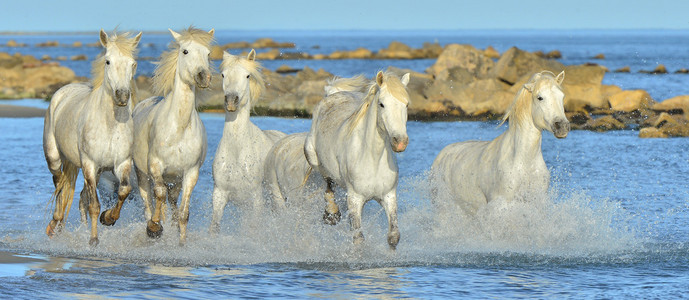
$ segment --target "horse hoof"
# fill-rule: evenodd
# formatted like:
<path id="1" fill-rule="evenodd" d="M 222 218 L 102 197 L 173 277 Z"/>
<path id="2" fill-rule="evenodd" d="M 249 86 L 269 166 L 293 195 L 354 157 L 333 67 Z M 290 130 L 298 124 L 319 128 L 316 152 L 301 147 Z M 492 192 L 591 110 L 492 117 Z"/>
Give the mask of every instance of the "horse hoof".
<path id="1" fill-rule="evenodd" d="M 99 242 L 99 239 L 96 237 L 89 239 L 89 244 L 91 247 L 95 247 L 98 246 Z"/>
<path id="2" fill-rule="evenodd" d="M 359 232 L 358 233 L 354 235 L 353 242 L 354 245 L 358 245 L 363 243 L 364 239 L 363 233 Z"/>
<path id="3" fill-rule="evenodd" d="M 389 247 L 390 245 L 391 250 L 396 250 L 396 246 L 398 245 L 400 239 L 400 235 L 399 232 L 397 232 L 395 233 L 389 234 L 387 239 L 388 241 Z"/>
<path id="4" fill-rule="evenodd" d="M 159 224 L 161 223 L 150 221 L 149 220 L 147 226 L 146 231 L 147 235 L 151 238 L 158 238 L 162 235 L 163 229 L 162 225 Z"/>
<path id="5" fill-rule="evenodd" d="M 61 229 L 59 222 L 55 220 L 51 220 L 47 226 L 46 229 L 46 235 L 51 238 L 55 236 Z"/>
<path id="6" fill-rule="evenodd" d="M 113 226 L 116 222 L 118 220 L 112 220 L 106 215 L 109 211 L 110 210 L 105 210 L 107 211 L 102 212 L 99 219 L 101 224 L 105 225 L 106 226 Z"/>
<path id="7" fill-rule="evenodd" d="M 341 217 L 341 213 L 338 211 L 335 213 L 334 214 L 330 213 L 326 210 L 323 217 L 324 222 L 328 225 L 335 225 L 340 221 Z"/>

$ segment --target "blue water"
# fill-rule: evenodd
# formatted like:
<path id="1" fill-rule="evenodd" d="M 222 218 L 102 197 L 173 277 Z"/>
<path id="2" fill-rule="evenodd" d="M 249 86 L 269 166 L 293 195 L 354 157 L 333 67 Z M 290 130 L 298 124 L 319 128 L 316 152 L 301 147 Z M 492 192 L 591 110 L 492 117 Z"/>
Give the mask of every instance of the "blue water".
<path id="1" fill-rule="evenodd" d="M 208 133 L 209 151 L 192 197 L 189 240 L 185 247 L 178 247 L 176 231 L 169 223 L 162 238 L 154 243 L 146 238 L 142 203 L 134 196 L 125 204 L 120 221 L 113 227 L 99 227 L 101 244 L 95 249 L 88 246 L 89 228 L 80 225 L 76 203 L 69 216 L 65 232 L 51 240 L 43 233 L 50 216 L 48 201 L 53 187 L 42 152 L 42 118 L 0 119 L 0 163 L 3 167 L 0 185 L 0 251 L 28 257 L 25 263 L 0 263 L 0 297 L 93 297 L 202 298 L 220 297 L 417 298 L 451 297 L 608 298 L 683 298 L 689 290 L 689 186 L 689 139 L 639 139 L 637 130 L 600 133 L 576 130 L 560 141 L 547 132 L 543 139 L 543 155 L 552 175 L 550 195 L 474 222 L 454 213 L 439 213 L 430 202 L 426 172 L 438 152 L 447 144 L 470 139 L 490 140 L 502 132 L 495 122 L 408 122 L 410 145 L 400 154 L 399 221 L 402 238 L 396 252 L 389 251 L 385 242 L 386 222 L 382 209 L 375 201 L 366 205 L 363 216 L 364 245 L 353 247 L 347 221 L 330 227 L 321 223 L 323 205 L 320 194 L 304 200 L 278 216 L 266 211 L 256 215 L 229 205 L 218 237 L 207 236 L 211 210 L 212 161 L 225 119 L 219 114 L 201 114 Z M 479 32 L 394 34 L 382 36 L 377 33 L 345 33 L 341 40 L 326 34 L 283 33 L 276 41 L 294 41 L 309 51 L 331 52 L 328 47 L 356 48 L 361 44 L 377 49 L 396 39 L 414 46 L 425 41 L 472 43 L 480 48 L 490 44 L 501 51 L 513 45 L 529 50 L 562 50 L 565 63 L 578 63 L 602 51 L 608 58 L 600 63 L 612 64 L 618 52 L 621 64 L 652 70 L 656 59 L 672 70 L 689 65 L 683 54 L 688 40 L 681 32 L 584 32 L 537 33 L 523 32 Z M 668 97 L 686 93 L 683 75 L 652 76 L 634 73 L 606 75 L 606 81 L 619 80 Z M 277 129 L 290 133 L 308 130 L 311 120 L 262 117 L 253 120 L 262 129 Z M 368 72 L 372 66 L 336 61 L 327 70 L 337 74 Z M 21 42 L 66 38 L 92 40 L 87 36 L 12 37 Z M 41 100 L 19 100 L 10 104 L 46 107 Z M 638 46 L 638 56 L 623 56 L 628 43 Z M 424 63 L 420 61 L 374 61 L 382 65 Z M 251 40 L 262 33 L 242 33 L 236 40 Z M 230 42 L 231 33 L 219 33 L 219 43 Z M 102 207 L 109 207 L 113 202 L 101 193 Z M 66 47 L 39 51 L 74 51 Z M 319 61 L 300 61 L 311 66 Z M 0 35 L 0 44 L 9 37 Z M 168 36 L 160 35 L 162 44 Z"/>

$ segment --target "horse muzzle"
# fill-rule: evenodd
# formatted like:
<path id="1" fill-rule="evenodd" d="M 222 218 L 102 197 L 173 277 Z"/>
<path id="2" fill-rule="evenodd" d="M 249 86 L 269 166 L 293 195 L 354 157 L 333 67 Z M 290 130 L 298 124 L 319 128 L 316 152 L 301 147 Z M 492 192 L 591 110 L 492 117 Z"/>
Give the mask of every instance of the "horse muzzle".
<path id="1" fill-rule="evenodd" d="M 391 140 L 391 144 L 392 150 L 399 153 L 405 151 L 405 150 L 408 145 L 408 136 L 405 136 L 401 137 L 393 137 Z"/>
<path id="2" fill-rule="evenodd" d="M 115 91 L 115 96 L 114 100 L 116 105 L 121 106 L 127 106 L 129 102 L 131 95 L 131 94 L 130 90 L 126 89 L 119 89 Z"/>
<path id="3" fill-rule="evenodd" d="M 194 78 L 197 88 L 206 88 L 210 87 L 211 82 L 212 78 L 211 72 L 205 70 L 201 70 L 203 71 L 198 72 Z"/>
<path id="4" fill-rule="evenodd" d="M 225 97 L 225 109 L 229 112 L 233 112 L 237 110 L 239 102 L 239 97 L 236 93 L 232 93 L 230 94 L 226 94 Z"/>
<path id="5" fill-rule="evenodd" d="M 566 120 L 559 120 L 552 123 L 551 127 L 552 131 L 555 137 L 561 139 L 561 138 L 565 138 L 570 130 L 570 123 Z"/>

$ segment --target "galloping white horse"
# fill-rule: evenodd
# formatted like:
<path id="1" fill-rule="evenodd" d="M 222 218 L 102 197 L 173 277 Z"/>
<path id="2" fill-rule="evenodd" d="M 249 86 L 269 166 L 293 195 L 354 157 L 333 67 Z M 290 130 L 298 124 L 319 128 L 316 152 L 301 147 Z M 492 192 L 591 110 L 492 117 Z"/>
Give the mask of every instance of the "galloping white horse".
<path id="1" fill-rule="evenodd" d="M 311 129 L 305 141 L 304 151 L 309 164 L 323 176 L 327 184 L 325 199 L 328 203 L 324 217 L 327 223 L 335 224 L 339 219 L 339 209 L 334 201 L 333 182 L 346 188 L 351 227 L 354 232 L 354 244 L 361 243 L 364 239 L 361 229 L 361 215 L 364 204 L 371 199 L 377 200 L 385 209 L 388 221 L 388 243 L 393 250 L 401 239 L 397 223 L 397 201 L 396 190 L 398 182 L 398 168 L 394 152 L 402 152 L 407 148 L 408 138 L 406 131 L 407 109 L 409 98 L 406 88 L 410 74 L 405 74 L 401 79 L 389 73 L 378 72 L 375 81 L 370 87 L 367 94 L 344 92 L 335 93 L 322 100 L 315 108 Z"/>
<path id="2" fill-rule="evenodd" d="M 214 233 L 218 231 L 225 207 L 229 200 L 233 199 L 239 204 L 246 204 L 250 203 L 255 207 L 263 204 L 262 183 L 265 158 L 269 150 L 277 140 L 285 136 L 282 132 L 271 130 L 263 131 L 250 121 L 250 111 L 253 102 L 258 100 L 265 89 L 264 80 L 260 70 L 260 66 L 255 60 L 255 52 L 253 48 L 246 58 L 235 56 L 224 52 L 221 66 L 223 79 L 223 88 L 225 95 L 225 123 L 222 136 L 217 149 L 213 164 L 213 177 L 214 181 L 213 200 L 213 212 L 210 230 Z"/>
<path id="3" fill-rule="evenodd" d="M 469 141 L 452 144 L 446 147 L 439 153 L 432 166 L 432 177 L 436 184 L 446 187 L 455 201 L 470 214 L 474 214 L 480 208 L 493 200 L 510 201 L 523 198 L 529 193 L 545 193 L 548 189 L 550 174 L 543 159 L 541 148 L 542 130 L 548 130 L 558 138 L 566 138 L 570 127 L 564 113 L 563 102 L 564 94 L 560 85 L 564 79 L 564 71 L 556 76 L 547 70 L 533 75 L 530 79 L 519 91 L 503 119 L 503 123 L 509 119 L 509 129 L 493 141 Z"/>
<path id="4" fill-rule="evenodd" d="M 283 208 L 290 197 L 291 198 L 303 194 L 305 185 L 322 185 L 321 176 L 314 171 L 308 163 L 304 154 L 304 148 L 307 132 L 302 132 L 289 135 L 276 142 L 268 153 L 265 163 L 264 183 L 273 201 L 275 207 Z M 367 85 L 367 81 L 364 76 L 360 75 L 352 78 L 334 78 L 328 81 L 325 87 L 325 97 L 329 96 L 338 92 L 357 92 L 361 93 Z"/>
<path id="5" fill-rule="evenodd" d="M 130 39 L 129 33 L 108 35 L 101 29 L 99 37 L 104 50 L 93 62 L 91 85 L 84 83 L 69 84 L 59 89 L 53 96 L 45 116 L 43 142 L 45 156 L 56 188 L 53 197 L 56 201 L 53 216 L 45 231 L 50 237 L 62 228 L 72 203 L 75 184 L 79 167 L 83 170 L 85 182 L 81 195 L 80 206 L 82 222 L 87 222 L 86 208 L 91 218 L 91 234 L 89 243 L 93 246 L 98 245 L 97 223 L 100 207 L 96 188 L 101 172 L 112 169 L 118 180 L 118 202 L 114 208 L 106 211 L 100 216 L 100 221 L 105 225 L 113 225 L 118 219 L 124 201 L 132 189 L 129 183 L 129 177 L 132 165 L 131 151 L 133 135 L 130 100 L 133 93 L 133 85 L 132 80 L 136 70 L 135 56 L 141 33 Z"/>
<path id="6" fill-rule="evenodd" d="M 134 160 L 141 195 L 144 201 L 148 236 L 154 238 L 159 237 L 164 229 L 160 223 L 163 202 L 167 199 L 173 209 L 173 220 L 178 221 L 180 234 L 180 244 L 184 244 L 189 213 L 190 197 L 199 175 L 199 169 L 204 161 L 207 149 L 206 131 L 196 109 L 196 88 L 209 88 L 211 81 L 211 69 L 209 57 L 214 30 L 207 32 L 192 27 L 179 33 L 170 30 L 174 40 L 169 50 L 162 54 L 161 61 L 154 72 L 153 85 L 155 93 L 164 97 L 151 97 L 138 104 L 134 111 Z M 155 208 L 152 214 L 149 201 L 152 186 L 155 199 Z M 177 201 L 181 189 L 182 195 L 181 205 L 177 211 Z"/>

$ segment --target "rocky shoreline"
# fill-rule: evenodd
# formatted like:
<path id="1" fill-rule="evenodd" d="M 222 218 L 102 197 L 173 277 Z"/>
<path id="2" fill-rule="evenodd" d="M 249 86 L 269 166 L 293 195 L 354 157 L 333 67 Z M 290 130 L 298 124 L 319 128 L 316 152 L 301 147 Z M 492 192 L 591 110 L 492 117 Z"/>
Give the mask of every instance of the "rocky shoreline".
<path id="1" fill-rule="evenodd" d="M 533 72 L 548 70 L 556 74 L 564 70 L 565 109 L 574 129 L 601 131 L 639 128 L 639 137 L 664 137 L 689 136 L 689 96 L 683 95 L 659 102 L 654 99 L 644 90 L 623 90 L 618 86 L 602 84 L 603 77 L 610 70 L 598 64 L 566 65 L 554 60 L 562 55 L 556 50 L 546 53 L 524 51 L 514 47 L 501 54 L 492 48 L 478 49 L 470 45 L 449 44 L 443 47 L 437 44 L 426 43 L 421 49 L 415 49 L 398 42 L 391 43 L 388 48 L 373 52 L 367 49 L 340 51 L 321 56 L 279 51 L 295 46 L 291 43 L 278 43 L 268 39 L 260 39 L 252 43 L 244 42 L 216 46 L 211 56 L 216 59 L 224 50 L 251 47 L 270 50 L 258 54 L 257 60 L 291 59 L 436 59 L 435 63 L 423 73 L 389 67 L 390 71 L 400 74 L 411 72 L 411 80 L 408 87 L 411 98 L 409 120 L 494 120 L 502 116 L 516 93 Z M 255 106 L 254 112 L 258 115 L 309 117 L 314 106 L 322 97 L 326 80 L 335 75 L 323 70 L 313 70 L 307 67 L 297 70 L 283 66 L 274 71 L 263 69 L 267 91 Z M 0 99 L 35 98 L 47 98 L 62 85 L 89 79 L 76 77 L 73 71 L 54 62 L 48 63 L 28 55 L 0 53 Z M 211 89 L 200 91 L 199 109 L 220 112 L 223 99 L 220 77 L 215 75 Z M 135 103 L 151 95 L 151 77 L 139 76 L 136 80 L 138 88 Z M 659 66 L 649 74 L 668 73 L 664 66 Z M 604 59 L 604 55 L 600 54 L 593 59 Z"/>

